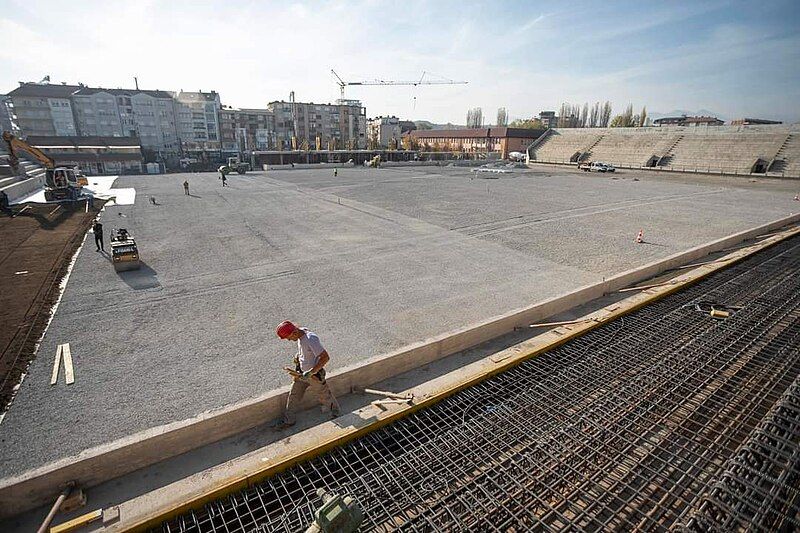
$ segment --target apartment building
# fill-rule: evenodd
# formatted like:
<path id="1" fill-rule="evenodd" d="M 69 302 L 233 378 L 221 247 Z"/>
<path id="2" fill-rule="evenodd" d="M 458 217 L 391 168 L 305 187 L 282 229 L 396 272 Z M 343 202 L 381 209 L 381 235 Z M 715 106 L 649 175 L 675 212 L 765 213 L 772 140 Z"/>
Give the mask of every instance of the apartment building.
<path id="1" fill-rule="evenodd" d="M 0 95 L 0 131 L 9 131 L 16 135 L 17 135 L 18 131 L 15 112 L 11 97 L 4 95 Z"/>
<path id="2" fill-rule="evenodd" d="M 318 145 L 322 149 L 366 149 L 366 110 L 358 100 L 337 100 L 336 104 L 321 104 L 297 102 L 273 101 L 268 104 L 267 109 L 273 113 L 274 117 L 276 143 L 278 149 L 315 149 Z M 295 127 L 297 139 L 296 147 L 292 145 L 292 139 L 295 135 Z"/>
<path id="3" fill-rule="evenodd" d="M 217 157 L 221 151 L 220 128 L 218 113 L 221 108 L 221 100 L 219 94 L 213 91 L 207 92 L 200 91 L 194 92 L 180 91 L 175 97 L 175 101 L 178 136 L 181 142 L 184 153 L 190 153 L 207 157 Z"/>
<path id="4" fill-rule="evenodd" d="M 381 116 L 368 121 L 368 140 L 369 148 L 391 148 L 396 149 L 400 147 L 401 133 L 401 127 L 400 120 L 396 116 L 386 117 Z"/>
<path id="5" fill-rule="evenodd" d="M 76 136 L 77 131 L 73 116 L 71 95 L 82 87 L 65 84 L 53 84 L 25 83 L 21 82 L 20 86 L 8 93 L 13 105 L 17 119 L 17 124 L 24 135 L 65 136 Z"/>
<path id="6" fill-rule="evenodd" d="M 253 151 L 262 151 L 275 149 L 275 124 L 274 113 L 266 109 L 236 109 L 224 106 L 219 113 L 219 122 L 222 151 L 231 154 L 235 153 L 242 154 Z"/>

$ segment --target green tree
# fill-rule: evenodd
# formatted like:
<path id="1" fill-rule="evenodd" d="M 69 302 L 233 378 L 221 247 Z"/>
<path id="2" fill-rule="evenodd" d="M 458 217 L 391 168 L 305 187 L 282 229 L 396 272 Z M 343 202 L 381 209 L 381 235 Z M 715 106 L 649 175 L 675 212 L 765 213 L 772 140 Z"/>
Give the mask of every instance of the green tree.
<path id="1" fill-rule="evenodd" d="M 512 128 L 535 129 L 545 129 L 543 123 L 539 119 L 535 118 L 531 118 L 529 119 L 518 119 L 513 121 L 508 125 Z"/>

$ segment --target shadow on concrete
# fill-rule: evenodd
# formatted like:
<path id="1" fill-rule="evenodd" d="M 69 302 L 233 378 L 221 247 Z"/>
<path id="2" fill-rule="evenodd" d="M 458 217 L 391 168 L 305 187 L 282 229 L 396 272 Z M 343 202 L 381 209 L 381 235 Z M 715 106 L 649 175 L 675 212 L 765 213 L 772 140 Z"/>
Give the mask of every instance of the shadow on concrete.
<path id="1" fill-rule="evenodd" d="M 141 290 L 152 289 L 161 287 L 160 283 L 157 278 L 157 272 L 145 263 L 140 261 L 140 268 L 137 270 L 133 270 L 117 272 L 118 276 L 129 286 L 135 290 Z"/>

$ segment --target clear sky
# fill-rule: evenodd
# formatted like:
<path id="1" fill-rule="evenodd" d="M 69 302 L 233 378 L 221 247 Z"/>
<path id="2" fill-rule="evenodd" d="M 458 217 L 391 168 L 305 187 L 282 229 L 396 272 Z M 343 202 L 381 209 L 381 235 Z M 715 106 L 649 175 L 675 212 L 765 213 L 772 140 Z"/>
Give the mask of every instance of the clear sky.
<path id="1" fill-rule="evenodd" d="M 169 90 L 218 90 L 225 105 L 262 108 L 271 100 L 287 99 L 293 89 L 299 101 L 332 102 L 339 94 L 330 72 L 333 67 L 345 80 L 386 79 L 405 80 L 418 78 L 425 71 L 447 78 L 470 81 L 468 85 L 416 87 L 349 87 L 346 96 L 363 100 L 369 116 L 392 114 L 405 118 L 464 123 L 467 108 L 480 106 L 491 122 L 498 106 L 506 106 L 511 118 L 528 117 L 544 109 L 556 110 L 562 101 L 577 103 L 611 100 L 616 112 L 629 103 L 657 112 L 711 110 L 728 119 L 744 116 L 799 121 L 800 117 L 800 0 L 654 2 L 644 0 L 620 2 L 514 1 L 341 1 L 319 2 L 136 0 L 120 1 L 0 0 L 0 93 L 12 90 L 19 81 L 37 81 L 49 74 L 52 80 L 108 87 L 132 87 L 136 75 L 141 88 Z"/>

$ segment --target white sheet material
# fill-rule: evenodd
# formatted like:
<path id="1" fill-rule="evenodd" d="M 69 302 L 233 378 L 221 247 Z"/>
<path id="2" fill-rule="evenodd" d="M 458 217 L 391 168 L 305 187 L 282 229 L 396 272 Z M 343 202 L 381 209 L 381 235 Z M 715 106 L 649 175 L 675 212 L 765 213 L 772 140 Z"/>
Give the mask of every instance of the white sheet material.
<path id="1" fill-rule="evenodd" d="M 84 189 L 84 194 L 90 194 L 99 199 L 105 199 L 109 200 L 106 205 L 132 205 L 135 201 L 135 188 L 126 188 L 114 189 L 112 187 L 118 176 L 89 176 L 87 179 L 89 183 Z M 45 199 L 44 190 L 43 188 L 29 195 L 12 202 L 12 204 L 19 204 L 28 202 L 39 203 L 47 203 Z"/>

